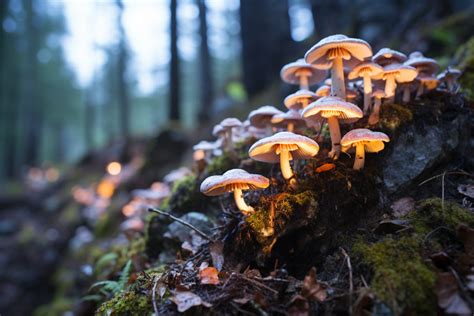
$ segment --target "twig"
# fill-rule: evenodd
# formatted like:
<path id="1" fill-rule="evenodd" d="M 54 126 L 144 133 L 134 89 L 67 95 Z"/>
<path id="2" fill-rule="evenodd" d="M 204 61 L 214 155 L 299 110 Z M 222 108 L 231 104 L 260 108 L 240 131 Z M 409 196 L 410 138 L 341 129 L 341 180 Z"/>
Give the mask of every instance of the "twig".
<path id="1" fill-rule="evenodd" d="M 445 178 L 446 172 L 447 171 L 443 172 L 442 176 L 441 180 L 442 178 L 442 199 L 441 204 L 442 208 L 443 220 L 445 216 L 444 215 L 444 208 L 445 192 Z"/>
<path id="2" fill-rule="evenodd" d="M 149 208 L 148 210 L 149 212 L 153 212 L 166 216 L 179 223 L 193 230 L 199 235 L 209 241 L 214 242 L 216 241 L 191 224 L 166 212 L 153 208 Z"/>
<path id="3" fill-rule="evenodd" d="M 474 176 L 464 171 L 454 172 L 446 172 L 446 171 L 440 174 L 429 178 L 425 180 L 418 184 L 418 186 L 421 186 L 428 182 L 429 182 L 435 179 L 440 177 L 444 177 L 446 175 L 462 175 L 472 177 L 474 177 Z"/>
<path id="4" fill-rule="evenodd" d="M 360 276 L 365 288 L 369 289 L 369 287 L 363 275 L 360 275 Z"/>
<path id="5" fill-rule="evenodd" d="M 344 248 L 340 247 L 340 249 L 345 258 L 349 272 L 349 314 L 352 315 L 352 306 L 353 286 L 353 282 L 352 267 L 349 255 L 347 253 Z"/>
<path id="6" fill-rule="evenodd" d="M 245 275 L 236 275 L 243 279 L 251 283 L 252 283 L 257 286 L 260 287 L 264 288 L 273 293 L 276 295 L 278 294 L 278 291 L 277 291 L 270 287 L 262 283 L 244 276 Z"/>
<path id="7" fill-rule="evenodd" d="M 158 309 L 156 302 L 156 289 L 158 282 L 160 278 L 156 276 L 154 276 L 154 282 L 152 292 L 152 302 L 155 315 L 155 316 L 159 316 Z"/>

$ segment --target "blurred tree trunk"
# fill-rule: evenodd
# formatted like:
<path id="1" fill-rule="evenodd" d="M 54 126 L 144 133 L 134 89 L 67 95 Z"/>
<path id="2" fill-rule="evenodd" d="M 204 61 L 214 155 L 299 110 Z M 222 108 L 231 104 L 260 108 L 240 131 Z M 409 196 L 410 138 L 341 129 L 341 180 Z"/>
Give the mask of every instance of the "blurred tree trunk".
<path id="1" fill-rule="evenodd" d="M 93 137 L 94 133 L 93 127 L 94 128 L 95 117 L 94 108 L 91 99 L 90 93 L 91 92 L 87 91 L 84 98 L 84 107 L 85 111 L 84 122 L 84 129 L 85 135 L 84 133 L 85 139 L 86 149 L 89 150 L 93 149 L 94 145 L 94 141 Z"/>
<path id="2" fill-rule="evenodd" d="M 128 56 L 127 51 L 126 36 L 122 21 L 123 17 L 123 12 L 124 8 L 122 0 L 116 0 L 116 3 L 119 9 L 119 12 L 117 20 L 117 26 L 119 30 L 119 34 L 120 38 L 119 40 L 118 55 L 117 65 L 118 79 L 118 94 L 120 131 L 122 137 L 127 138 L 130 136 L 130 113 L 129 98 L 127 80 L 127 68 Z"/>
<path id="3" fill-rule="evenodd" d="M 38 83 L 37 62 L 37 54 L 39 45 L 38 40 L 38 35 L 39 23 L 37 14 L 34 7 L 37 0 L 29 0 L 24 2 L 26 9 L 26 40 L 27 48 L 26 67 L 21 78 L 24 83 L 24 105 L 22 117 L 26 135 L 24 163 L 29 166 L 37 165 L 42 131 L 42 105 L 39 98 L 37 87 Z"/>
<path id="4" fill-rule="evenodd" d="M 179 59 L 177 43 L 178 37 L 177 5 L 177 0 L 170 0 L 170 49 L 171 53 L 170 72 L 170 79 L 169 84 L 170 90 L 169 113 L 169 119 L 172 121 L 179 122 L 181 118 L 180 107 L 180 96 L 179 63 Z"/>
<path id="5" fill-rule="evenodd" d="M 199 9 L 199 32 L 201 41 L 200 50 L 200 94 L 201 92 L 200 108 L 198 114 L 199 123 L 204 124 L 209 121 L 210 116 L 213 111 L 212 107 L 213 89 L 213 84 L 211 70 L 211 65 L 207 32 L 207 16 L 206 18 L 207 10 L 205 0 L 197 0 L 197 4 Z"/>
<path id="6" fill-rule="evenodd" d="M 288 0 L 240 0 L 241 33 L 242 41 L 242 51 L 244 78 L 244 84 L 249 95 L 252 96 L 266 88 L 270 84 L 278 79 L 280 70 L 283 65 L 291 61 L 290 59 L 294 54 L 295 43 L 291 37 L 291 30 L 288 9 Z"/>

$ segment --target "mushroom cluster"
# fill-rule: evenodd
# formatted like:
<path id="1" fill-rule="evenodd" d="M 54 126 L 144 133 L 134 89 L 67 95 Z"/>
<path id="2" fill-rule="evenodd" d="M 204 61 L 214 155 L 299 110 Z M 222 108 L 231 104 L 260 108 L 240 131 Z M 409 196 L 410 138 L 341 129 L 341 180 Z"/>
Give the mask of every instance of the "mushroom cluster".
<path id="1" fill-rule="evenodd" d="M 265 105 L 250 112 L 247 119 L 243 123 L 234 118 L 224 120 L 214 128 L 213 134 L 219 139 L 215 143 L 201 142 L 193 148 L 202 151 L 195 155 L 207 161 L 220 152 L 233 151 L 233 142 L 255 140 L 247 153 L 252 160 L 266 163 L 279 164 L 282 180 L 293 190 L 298 188 L 298 175 L 294 165 L 296 160 L 314 159 L 318 155 L 323 159 L 327 158 L 338 159 L 341 153 L 356 152 L 352 169 L 360 170 L 365 166 L 365 153 L 375 153 L 383 150 L 389 138 L 386 134 L 363 128 L 354 128 L 354 123 L 366 117 L 367 120 L 358 125 L 374 125 L 378 122 L 382 105 L 392 102 L 398 97 L 408 103 L 413 92 L 418 97 L 443 83 L 450 92 L 456 91 L 456 79 L 461 74 L 458 70 L 450 68 L 436 76 L 439 67 L 435 60 L 424 56 L 419 52 L 413 52 L 408 56 L 393 49 L 382 48 L 374 55 L 370 45 L 366 41 L 338 34 L 324 38 L 307 51 L 304 57 L 286 65 L 281 69 L 280 76 L 283 81 L 290 84 L 298 85 L 299 89 L 286 97 L 283 102 L 288 111 L 284 112 L 274 106 Z M 201 193 L 212 196 L 233 192 L 236 206 L 245 216 L 254 212 L 254 208 L 244 201 L 243 191 L 266 189 L 271 183 L 275 183 L 262 175 L 251 174 L 241 169 L 232 169 L 221 175 L 214 175 L 207 178 L 201 183 Z M 316 140 L 325 142 L 322 128 L 325 123 L 328 127 L 332 148 L 320 151 L 320 147 Z M 344 124 L 345 135 L 341 138 L 341 124 Z M 315 85 L 320 85 L 314 90 L 310 87 Z"/>

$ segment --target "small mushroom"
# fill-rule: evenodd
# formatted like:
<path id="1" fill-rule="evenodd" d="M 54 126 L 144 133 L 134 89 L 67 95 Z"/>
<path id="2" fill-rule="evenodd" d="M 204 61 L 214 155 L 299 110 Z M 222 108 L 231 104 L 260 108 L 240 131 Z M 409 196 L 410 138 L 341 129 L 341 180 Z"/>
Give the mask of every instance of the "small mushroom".
<path id="1" fill-rule="evenodd" d="M 396 88 L 398 83 L 412 82 L 417 76 L 417 70 L 413 67 L 400 64 L 390 64 L 385 66 L 383 71 L 372 79 L 383 80 L 385 81 L 385 93 L 387 98 L 396 96 L 395 95 Z"/>
<path id="2" fill-rule="evenodd" d="M 389 138 L 386 134 L 379 132 L 374 132 L 368 129 L 354 129 L 349 132 L 342 138 L 341 143 L 343 147 L 343 151 L 346 152 L 352 147 L 355 147 L 356 154 L 355 161 L 353 167 L 354 170 L 359 170 L 364 167 L 365 157 L 365 152 L 378 152 L 384 149 L 384 142 L 389 142 Z"/>
<path id="3" fill-rule="evenodd" d="M 317 83 L 323 80 L 327 75 L 327 71 L 315 68 L 313 65 L 306 63 L 304 59 L 298 59 L 297 61 L 289 63 L 282 68 L 280 74 L 282 80 L 288 83 L 293 84 L 299 84 L 301 89 L 308 89 L 310 85 Z"/>
<path id="4" fill-rule="evenodd" d="M 270 163 L 280 163 L 280 166 L 283 177 L 290 182 L 290 185 L 296 185 L 296 180 L 290 164 L 290 160 L 311 158 L 317 154 L 319 150 L 319 145 L 313 140 L 307 137 L 289 132 L 280 132 L 276 134 L 260 140 L 253 144 L 249 150 L 249 156 L 255 160 Z"/>
<path id="5" fill-rule="evenodd" d="M 410 54 L 408 60 L 405 61 L 404 64 L 405 65 L 413 67 L 417 70 L 419 74 L 433 75 L 439 70 L 439 66 L 435 59 L 425 57 L 421 52 L 416 51 Z"/>
<path id="6" fill-rule="evenodd" d="M 345 100 L 346 96 L 345 90 L 344 67 L 343 63 L 346 62 L 362 61 L 366 58 L 372 56 L 372 50 L 369 44 L 362 40 L 348 37 L 344 35 L 339 34 L 324 38 L 311 48 L 305 55 L 305 61 L 313 65 L 318 68 L 325 69 L 331 68 L 331 77 L 332 83 L 331 87 L 332 95 L 339 97 Z"/>
<path id="7" fill-rule="evenodd" d="M 382 101 L 382 98 L 384 98 L 386 94 L 383 90 L 379 89 L 376 89 L 372 94 L 372 95 L 374 99 L 374 104 L 372 112 L 369 117 L 368 122 L 368 124 L 373 125 L 377 124 L 379 120 L 380 114 L 380 109 Z"/>
<path id="8" fill-rule="evenodd" d="M 331 89 L 330 85 L 323 85 L 317 89 L 315 93 L 317 97 L 325 97 L 330 95 L 331 93 Z"/>
<path id="9" fill-rule="evenodd" d="M 222 121 L 218 124 L 224 129 L 225 133 L 224 140 L 224 148 L 228 150 L 233 150 L 233 129 L 240 127 L 241 127 L 242 123 L 239 119 L 235 118 L 227 118 Z"/>
<path id="10" fill-rule="evenodd" d="M 438 86 L 439 80 L 433 75 L 426 75 L 422 74 L 415 79 L 419 82 L 417 91 L 416 96 L 416 98 L 418 98 L 426 92 L 424 91 L 429 91 L 434 89 Z"/>
<path id="11" fill-rule="evenodd" d="M 271 120 L 274 115 L 278 114 L 282 114 L 283 112 L 274 107 L 269 105 L 266 105 L 250 112 L 248 116 L 248 120 L 249 120 L 252 126 L 259 128 L 266 128 L 268 134 L 271 134 L 271 126 L 272 128 Z"/>
<path id="12" fill-rule="evenodd" d="M 402 102 L 406 104 L 406 103 L 410 102 L 411 94 L 413 90 L 414 92 L 415 87 L 414 82 L 409 82 L 405 83 L 402 83 L 401 82 L 400 87 L 402 91 Z"/>
<path id="13" fill-rule="evenodd" d="M 372 86 L 372 82 L 371 77 L 375 76 L 379 74 L 383 71 L 383 67 L 375 63 L 366 61 L 361 63 L 354 68 L 348 75 L 348 79 L 351 80 L 358 78 L 363 78 L 364 96 L 364 106 L 363 110 L 364 114 L 367 114 L 369 110 L 371 102 Z"/>
<path id="14" fill-rule="evenodd" d="M 312 120 L 320 117 L 326 119 L 329 126 L 332 144 L 332 148 L 329 154 L 330 158 L 338 159 L 341 149 L 340 141 L 341 137 L 339 123 L 352 123 L 363 117 L 363 114 L 360 108 L 353 104 L 345 101 L 339 97 L 329 96 L 328 97 L 324 97 L 310 104 L 307 108 L 303 110 L 302 115 L 305 118 Z"/>
<path id="15" fill-rule="evenodd" d="M 283 126 L 288 132 L 294 132 L 295 127 L 298 128 L 305 126 L 305 121 L 302 117 L 300 112 L 296 110 L 290 110 L 284 113 L 274 115 L 271 121 L 273 125 L 279 127 Z"/>
<path id="16" fill-rule="evenodd" d="M 247 205 L 243 197 L 243 190 L 258 190 L 267 188 L 269 185 L 269 179 L 261 175 L 255 174 L 251 174 L 244 170 L 240 169 L 231 169 L 223 174 L 211 176 L 207 178 L 201 183 L 200 190 L 204 195 L 211 196 L 215 196 L 222 195 L 229 192 L 233 192 L 235 202 L 238 208 L 244 215 L 248 215 L 254 212 L 254 210 L 251 206 Z"/>
<path id="17" fill-rule="evenodd" d="M 317 99 L 317 95 L 311 91 L 305 89 L 301 89 L 296 92 L 287 96 L 284 100 L 284 104 L 288 109 L 293 110 L 301 110 L 305 108 L 308 104 L 316 100 Z"/>
<path id="18" fill-rule="evenodd" d="M 346 90 L 346 97 L 347 101 L 352 102 L 357 98 L 357 91 L 349 87 L 347 87 Z"/>
<path id="19" fill-rule="evenodd" d="M 398 51 L 388 48 L 382 48 L 372 57 L 372 61 L 384 67 L 390 64 L 397 63 L 395 64 L 400 64 L 404 62 L 408 59 L 406 55 Z"/>
<path id="20" fill-rule="evenodd" d="M 446 83 L 449 92 L 455 92 L 457 85 L 456 80 L 461 76 L 462 72 L 459 70 L 454 68 L 448 67 L 447 69 L 437 76 L 438 80 L 439 80 Z"/>
<path id="21" fill-rule="evenodd" d="M 193 146 L 194 153 L 193 154 L 193 159 L 196 161 L 203 160 L 207 162 L 209 162 L 211 158 L 212 154 L 212 153 L 218 146 L 219 145 L 214 142 L 202 141 L 197 144 Z"/>

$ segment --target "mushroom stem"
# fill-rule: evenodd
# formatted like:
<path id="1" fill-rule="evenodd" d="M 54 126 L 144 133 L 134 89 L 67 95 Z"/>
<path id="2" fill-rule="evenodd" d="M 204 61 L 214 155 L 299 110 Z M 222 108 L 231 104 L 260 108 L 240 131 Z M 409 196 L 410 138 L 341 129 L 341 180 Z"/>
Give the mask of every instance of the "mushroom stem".
<path id="1" fill-rule="evenodd" d="M 239 210 L 245 215 L 247 215 L 254 212 L 254 210 L 251 206 L 247 205 L 244 199 L 243 198 L 243 193 L 241 189 L 235 189 L 233 193 L 235 202 Z"/>
<path id="2" fill-rule="evenodd" d="M 451 78 L 447 78 L 446 81 L 447 87 L 449 92 L 454 92 L 454 80 Z"/>
<path id="3" fill-rule="evenodd" d="M 372 112 L 370 116 L 369 115 L 368 123 L 371 125 L 377 124 L 379 120 L 379 116 L 381 104 L 381 98 L 375 98 L 374 103 L 374 107 Z"/>
<path id="4" fill-rule="evenodd" d="M 345 84 L 344 77 L 343 66 L 343 62 L 342 57 L 338 56 L 332 60 L 331 77 L 331 95 L 339 97 L 343 99 L 344 100 L 346 100 Z"/>
<path id="5" fill-rule="evenodd" d="M 402 99 L 403 103 L 408 103 L 410 100 L 410 88 L 408 84 L 406 85 L 405 86 L 403 90 L 403 95 Z"/>
<path id="6" fill-rule="evenodd" d="M 364 167 L 365 157 L 365 148 L 364 144 L 360 143 L 359 143 L 357 144 L 356 145 L 356 150 L 355 159 L 353 167 L 354 170 L 359 170 L 363 168 Z"/>
<path id="7" fill-rule="evenodd" d="M 388 76 L 386 79 L 385 90 L 386 98 L 391 97 L 395 95 L 396 85 L 397 87 L 396 81 L 394 76 Z"/>
<path id="8" fill-rule="evenodd" d="M 367 114 L 369 111 L 371 100 L 372 86 L 371 79 L 368 73 L 367 73 L 363 75 L 364 91 L 364 105 L 363 110 L 364 114 Z"/>
<path id="9" fill-rule="evenodd" d="M 294 130 L 294 124 L 293 122 L 289 122 L 287 125 L 287 131 L 289 132 L 293 132 Z"/>
<path id="10" fill-rule="evenodd" d="M 340 129 L 339 125 L 338 118 L 334 116 L 332 116 L 327 118 L 328 125 L 329 127 L 332 145 L 332 148 L 328 155 L 335 160 L 337 160 L 340 154 L 341 148 L 341 143 L 340 145 L 341 137 Z"/>
<path id="11" fill-rule="evenodd" d="M 417 91 L 416 96 L 418 99 L 422 94 L 423 96 L 424 90 L 424 86 L 423 82 L 420 81 Z"/>
<path id="12" fill-rule="evenodd" d="M 300 89 L 308 89 L 309 87 L 308 75 L 307 77 L 306 74 L 301 74 L 303 75 L 299 76 L 300 82 Z"/>
<path id="13" fill-rule="evenodd" d="M 283 177 L 287 180 L 291 179 L 294 175 L 290 165 L 290 152 L 286 149 L 282 148 L 279 157 L 280 155 L 280 166 L 282 173 Z"/>

